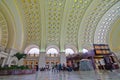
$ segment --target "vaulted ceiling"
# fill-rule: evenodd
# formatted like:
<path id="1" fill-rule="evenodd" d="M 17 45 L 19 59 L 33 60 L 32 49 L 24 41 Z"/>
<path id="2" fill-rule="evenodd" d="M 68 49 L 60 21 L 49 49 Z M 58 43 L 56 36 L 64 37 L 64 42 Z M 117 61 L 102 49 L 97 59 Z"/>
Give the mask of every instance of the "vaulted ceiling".
<path id="1" fill-rule="evenodd" d="M 28 46 L 33 44 L 39 46 L 39 47 L 41 51 L 45 51 L 48 46 L 54 45 L 57 46 L 62 52 L 67 47 L 73 47 L 77 49 L 79 51 L 81 51 L 81 49 L 90 47 L 93 43 L 102 43 L 109 44 L 111 49 L 114 51 L 120 51 L 120 1 L 118 0 L 0 0 L 0 45 L 5 47 L 6 48 L 14 48 L 19 50 L 22 51 Z"/>

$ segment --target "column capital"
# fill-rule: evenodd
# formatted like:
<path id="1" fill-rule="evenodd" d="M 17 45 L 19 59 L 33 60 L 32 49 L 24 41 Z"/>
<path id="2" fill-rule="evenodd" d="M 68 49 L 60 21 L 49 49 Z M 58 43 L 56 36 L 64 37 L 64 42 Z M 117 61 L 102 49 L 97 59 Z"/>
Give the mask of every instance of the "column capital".
<path id="1" fill-rule="evenodd" d="M 59 52 L 60 54 L 64 53 L 65 55 L 65 52 Z"/>
<path id="2" fill-rule="evenodd" d="M 40 52 L 40 54 L 45 54 L 47 52 Z"/>
<path id="3" fill-rule="evenodd" d="M 40 53 L 47 53 L 44 51 L 40 51 Z"/>

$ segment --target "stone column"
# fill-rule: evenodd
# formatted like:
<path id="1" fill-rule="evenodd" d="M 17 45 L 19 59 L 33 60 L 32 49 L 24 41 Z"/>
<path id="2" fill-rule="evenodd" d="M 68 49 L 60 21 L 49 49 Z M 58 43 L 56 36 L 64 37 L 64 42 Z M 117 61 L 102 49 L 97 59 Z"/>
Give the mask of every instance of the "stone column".
<path id="1" fill-rule="evenodd" d="M 40 52 L 39 57 L 39 63 L 38 64 L 39 68 L 44 67 L 45 67 L 46 62 L 45 58 L 45 54 L 47 53 L 43 52 Z"/>
<path id="2" fill-rule="evenodd" d="M 63 64 L 63 62 L 66 66 L 66 57 L 65 52 L 60 52 L 60 63 Z"/>

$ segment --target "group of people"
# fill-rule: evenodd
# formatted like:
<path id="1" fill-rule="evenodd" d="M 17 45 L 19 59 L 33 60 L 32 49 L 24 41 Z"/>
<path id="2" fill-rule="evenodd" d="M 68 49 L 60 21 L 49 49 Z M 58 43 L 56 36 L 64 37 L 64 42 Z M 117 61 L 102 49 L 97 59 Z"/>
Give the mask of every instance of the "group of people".
<path id="1" fill-rule="evenodd" d="M 52 67 L 52 72 L 57 71 L 57 72 L 64 71 L 72 71 L 72 69 L 73 71 L 72 66 L 59 63 L 60 64 L 53 64 Z"/>
<path id="2" fill-rule="evenodd" d="M 51 70 L 53 72 L 68 71 L 70 72 L 73 71 L 73 67 L 69 65 L 59 63 L 57 64 L 52 64 L 50 68 L 50 66 L 47 66 L 40 68 L 37 66 L 36 67 L 36 71 L 40 70 L 41 71 L 47 71 Z"/>

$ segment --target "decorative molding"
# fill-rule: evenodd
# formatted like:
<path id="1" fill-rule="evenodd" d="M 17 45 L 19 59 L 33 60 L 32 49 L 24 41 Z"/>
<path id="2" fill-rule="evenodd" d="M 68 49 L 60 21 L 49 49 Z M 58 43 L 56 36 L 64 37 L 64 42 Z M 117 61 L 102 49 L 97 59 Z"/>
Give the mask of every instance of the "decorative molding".
<path id="1" fill-rule="evenodd" d="M 79 44 L 79 48 L 83 46 L 82 45 L 90 43 L 90 44 L 93 43 L 94 43 L 94 38 L 95 34 L 94 36 L 96 28 L 99 22 L 103 16 L 112 6 L 116 4 L 119 0 L 103 0 L 105 1 L 101 0 L 94 0 L 92 4 L 91 2 L 91 4 L 87 10 L 84 17 L 83 16 L 82 24 L 79 26 L 81 27 L 79 31 L 79 37 L 78 35 L 79 39 L 79 43 L 78 41 Z"/>
<path id="2" fill-rule="evenodd" d="M 5 18 L 1 12 L 0 13 L 0 34 L 1 32 L 0 37 L 0 45 L 6 47 L 7 47 L 8 41 L 8 26 Z"/>
<path id="3" fill-rule="evenodd" d="M 25 22 L 24 27 L 25 34 L 23 35 L 26 35 L 26 45 L 33 43 L 34 44 L 40 45 L 41 40 L 40 42 L 41 37 L 40 33 L 41 35 L 41 31 L 40 16 L 40 4 L 37 2 L 40 0 L 21 0 L 17 2 L 19 5 L 18 7 L 23 9 L 22 10 L 23 14 L 22 12 L 24 19 L 23 21 Z"/>
<path id="4" fill-rule="evenodd" d="M 110 34 L 108 34 L 110 31 L 111 26 L 112 28 L 111 24 L 116 20 L 117 20 L 118 16 L 120 16 L 120 2 L 117 3 L 107 11 L 99 22 L 97 27 L 96 28 L 95 34 L 94 37 L 95 35 L 94 39 L 94 43 L 100 43 L 98 44 L 103 43 L 108 43 L 109 38 L 108 40 L 109 37 L 107 36 Z"/>

